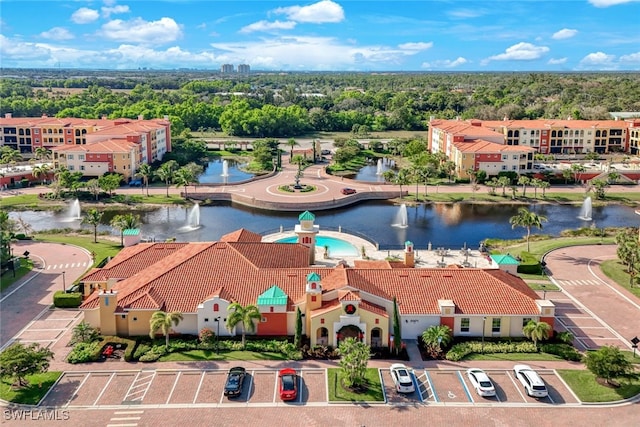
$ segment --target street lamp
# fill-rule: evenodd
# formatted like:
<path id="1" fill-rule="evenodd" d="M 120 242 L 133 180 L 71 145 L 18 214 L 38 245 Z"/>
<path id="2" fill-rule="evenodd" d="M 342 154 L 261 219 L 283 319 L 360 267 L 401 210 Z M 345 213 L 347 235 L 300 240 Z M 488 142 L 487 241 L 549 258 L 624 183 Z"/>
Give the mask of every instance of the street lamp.
<path id="1" fill-rule="evenodd" d="M 219 316 L 213 319 L 215 321 L 217 325 L 216 338 L 216 353 L 219 353 L 219 337 L 220 325 L 221 317 Z M 222 319 L 222 321 L 226 321 L 226 319 Z"/>
<path id="2" fill-rule="evenodd" d="M 485 328 L 487 317 L 485 316 L 483 316 L 482 336 L 481 347 L 481 353 L 484 354 L 484 344 L 485 332 Z"/>
<path id="3" fill-rule="evenodd" d="M 543 300 L 547 299 L 546 298 L 546 294 L 547 290 L 546 291 L 546 286 L 545 284 L 541 284 L 541 285 L 543 292 Z"/>
<path id="4" fill-rule="evenodd" d="M 633 352 L 633 356 L 635 359 L 636 355 L 636 350 L 638 347 L 638 343 L 640 343 L 640 339 L 636 336 L 630 340 L 632 344 Z"/>
<path id="5" fill-rule="evenodd" d="M 65 273 L 67 272 L 63 271 L 62 273 L 62 277 L 63 291 L 64 292 L 66 293 L 66 288 L 65 277 Z"/>

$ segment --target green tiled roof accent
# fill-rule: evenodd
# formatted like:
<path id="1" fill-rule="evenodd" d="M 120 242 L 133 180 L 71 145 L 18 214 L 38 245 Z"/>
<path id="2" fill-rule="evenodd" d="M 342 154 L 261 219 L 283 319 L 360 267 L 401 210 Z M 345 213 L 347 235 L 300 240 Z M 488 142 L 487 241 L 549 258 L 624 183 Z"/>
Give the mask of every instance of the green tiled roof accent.
<path id="1" fill-rule="evenodd" d="M 412 245 L 412 242 L 407 240 L 405 243 L 405 245 Z"/>
<path id="2" fill-rule="evenodd" d="M 140 230 L 138 229 L 127 229 L 123 230 L 123 235 L 126 236 L 136 236 L 140 234 Z"/>
<path id="3" fill-rule="evenodd" d="M 288 297 L 281 288 L 276 285 L 274 285 L 263 293 L 259 295 L 257 301 L 258 305 L 286 305 L 287 303 Z"/>
<path id="4" fill-rule="evenodd" d="M 307 275 L 307 282 L 318 282 L 321 280 L 320 276 L 316 273 L 311 273 Z"/>
<path id="5" fill-rule="evenodd" d="M 308 211 L 305 211 L 299 215 L 299 220 L 302 221 L 311 221 L 315 220 L 315 215 Z"/>
<path id="6" fill-rule="evenodd" d="M 518 260 L 509 254 L 499 254 L 495 255 L 491 255 L 491 258 L 499 265 L 519 265 L 520 263 Z"/>

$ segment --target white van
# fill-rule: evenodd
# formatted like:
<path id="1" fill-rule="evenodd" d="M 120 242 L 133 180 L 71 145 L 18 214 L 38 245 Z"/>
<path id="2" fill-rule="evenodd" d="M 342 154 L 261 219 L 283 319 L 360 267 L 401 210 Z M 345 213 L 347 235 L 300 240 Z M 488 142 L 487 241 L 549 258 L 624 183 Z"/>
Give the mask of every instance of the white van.
<path id="1" fill-rule="evenodd" d="M 514 365 L 514 373 L 524 387 L 528 395 L 532 397 L 541 398 L 548 396 L 548 391 L 544 382 L 538 374 L 529 365 Z"/>

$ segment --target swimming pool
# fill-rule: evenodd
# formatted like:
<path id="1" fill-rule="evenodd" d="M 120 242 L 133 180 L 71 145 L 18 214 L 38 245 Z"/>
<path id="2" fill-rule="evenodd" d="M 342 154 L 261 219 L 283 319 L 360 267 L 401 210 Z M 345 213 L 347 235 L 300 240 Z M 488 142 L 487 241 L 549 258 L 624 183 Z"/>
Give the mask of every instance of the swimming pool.
<path id="1" fill-rule="evenodd" d="M 321 249 L 328 245 L 329 249 L 329 257 L 352 256 L 358 256 L 359 252 L 357 248 L 348 242 L 337 238 L 325 236 L 316 236 L 316 246 Z M 297 236 L 293 236 L 281 239 L 275 241 L 278 243 L 297 243 Z"/>

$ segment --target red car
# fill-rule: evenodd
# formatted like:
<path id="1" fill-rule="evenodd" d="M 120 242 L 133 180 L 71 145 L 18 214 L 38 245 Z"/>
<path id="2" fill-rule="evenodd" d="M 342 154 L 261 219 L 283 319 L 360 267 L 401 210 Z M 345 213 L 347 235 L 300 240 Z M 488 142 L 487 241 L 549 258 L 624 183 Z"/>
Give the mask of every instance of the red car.
<path id="1" fill-rule="evenodd" d="M 352 188 L 344 188 L 340 191 L 345 195 L 354 194 L 356 193 L 356 190 Z"/>
<path id="2" fill-rule="evenodd" d="M 296 371 L 293 369 L 287 368 L 279 371 L 279 390 L 280 398 L 284 401 L 289 401 L 297 399 L 298 385 L 298 380 Z"/>

